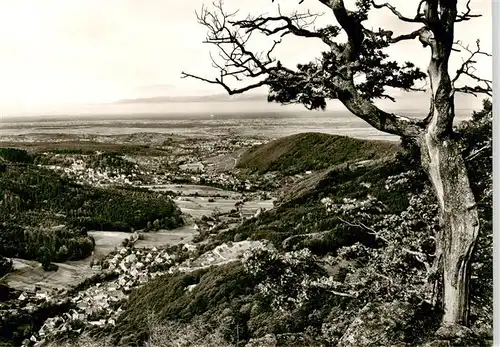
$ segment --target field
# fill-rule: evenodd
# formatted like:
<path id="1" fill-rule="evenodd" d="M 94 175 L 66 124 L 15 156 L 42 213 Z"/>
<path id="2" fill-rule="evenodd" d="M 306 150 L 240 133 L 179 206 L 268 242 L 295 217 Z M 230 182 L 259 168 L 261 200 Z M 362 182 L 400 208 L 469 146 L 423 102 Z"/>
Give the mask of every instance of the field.
<path id="1" fill-rule="evenodd" d="M 127 238 L 130 238 L 130 233 L 122 232 L 105 232 L 100 231 L 88 233 L 96 240 L 94 251 L 92 255 L 82 260 L 76 261 L 70 261 L 62 263 L 55 263 L 58 267 L 57 271 L 51 272 L 47 272 L 43 270 L 38 262 L 15 259 L 14 264 L 15 271 L 2 280 L 10 287 L 21 291 L 34 292 L 36 287 L 49 291 L 54 290 L 67 290 L 80 283 L 84 280 L 100 272 L 91 268 L 91 262 L 105 258 L 109 253 L 122 246 L 122 242 Z M 140 238 L 135 245 L 139 248 L 151 248 L 190 242 L 197 232 L 192 226 L 186 226 L 169 232 L 163 231 L 152 233 L 140 233 Z"/>
<path id="2" fill-rule="evenodd" d="M 304 111 L 246 112 L 241 110 L 233 112 L 206 112 L 182 113 L 169 111 L 169 105 L 165 105 L 165 111 L 152 114 L 137 113 L 101 114 L 74 116 L 52 116 L 12 118 L 5 117 L 0 125 L 0 141 L 8 141 L 21 142 L 27 134 L 31 139 L 35 133 L 43 141 L 56 138 L 61 141 L 75 135 L 88 139 L 94 139 L 104 136 L 119 135 L 124 138 L 131 137 L 135 134 L 155 133 L 164 136 L 198 138 L 227 137 L 237 137 L 271 139 L 306 132 L 320 132 L 366 139 L 375 139 L 397 141 L 397 137 L 380 132 L 358 118 L 345 111 L 318 111 L 310 112 Z M 457 114 L 456 121 L 461 121 L 470 117 L 471 110 L 456 110 Z M 425 115 L 409 110 L 400 112 L 413 117 L 424 117 Z M 51 136 L 39 136 L 46 133 Z M 210 113 L 215 113 L 213 118 Z"/>
<path id="3" fill-rule="evenodd" d="M 339 119 L 330 119 L 323 133 L 302 131 L 306 129 L 315 130 L 322 118 L 247 115 L 241 119 L 219 116 L 193 119 L 191 126 L 181 119 L 147 118 L 121 120 L 82 120 L 70 125 L 64 120 L 48 119 L 25 130 L 13 123 L 2 128 L 0 147 L 16 147 L 0 150 L 0 177 L 4 191 L 2 204 L 25 219 L 6 219 L 4 240 L 15 235 L 36 250 L 39 242 L 55 257 L 69 253 L 59 244 L 68 237 L 83 237 L 93 242 L 91 252 L 63 260 L 40 258 L 45 252 L 12 257 L 14 270 L 2 279 L 5 284 L 24 293 L 2 305 L 0 326 L 3 338 L 18 344 L 24 337 L 36 341 L 81 336 L 81 329 L 98 344 L 110 338 L 113 345 L 132 346 L 157 338 L 164 343 L 185 338 L 185 332 L 194 332 L 201 341 L 215 338 L 235 346 L 328 345 L 354 340 L 354 346 L 377 335 L 385 345 L 426 346 L 436 328 L 439 308 L 430 306 L 426 298 L 430 294 L 425 286 L 427 262 L 413 256 L 419 250 L 428 258 L 434 250 L 429 242 L 438 227 L 435 201 L 424 174 L 415 165 L 417 154 L 412 147 L 369 134 L 343 121 L 356 138 L 327 134 L 343 132 L 342 127 L 333 126 Z M 491 233 L 487 150 L 481 150 L 471 163 L 470 171 L 484 182 L 473 187 L 486 203 L 480 207 L 483 229 L 473 264 L 471 328 L 474 332 L 466 344 L 490 340 L 491 257 L 488 239 Z M 465 135 L 481 133 L 488 144 L 487 119 L 464 129 Z M 473 141 L 466 150 L 474 154 L 480 144 Z M 65 224 L 82 227 L 65 232 Z M 62 136 L 50 133 L 73 128 Z M 144 132 L 128 133 L 140 127 Z M 154 334 L 161 327 L 161 338 Z M 64 308 L 65 299 L 72 301 Z"/>
<path id="4" fill-rule="evenodd" d="M 174 115 L 169 114 L 151 115 L 130 115 L 91 117 L 76 120 L 65 117 L 53 117 L 47 118 L 40 122 L 40 118 L 17 119 L 10 121 L 6 118 L 0 127 L 0 141 L 19 141 L 19 135 L 43 134 L 57 135 L 61 133 L 82 136 L 125 135 L 136 133 L 156 133 L 166 135 L 186 136 L 192 138 L 204 138 L 216 136 L 232 136 L 255 137 L 269 139 L 305 132 L 314 132 L 319 131 L 331 134 L 355 136 L 363 138 L 398 140 L 397 138 L 387 135 L 376 130 L 349 114 L 341 112 L 333 113 L 321 112 L 303 113 L 277 112 L 275 113 L 246 113 L 232 114 L 226 113 L 216 114 L 213 118 L 208 114 Z"/>

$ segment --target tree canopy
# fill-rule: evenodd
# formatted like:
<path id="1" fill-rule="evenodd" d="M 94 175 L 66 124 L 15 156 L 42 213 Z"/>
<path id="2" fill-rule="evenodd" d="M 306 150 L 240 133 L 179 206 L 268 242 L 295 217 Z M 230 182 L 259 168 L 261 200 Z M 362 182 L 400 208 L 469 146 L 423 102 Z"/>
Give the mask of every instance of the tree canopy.
<path id="1" fill-rule="evenodd" d="M 206 27 L 208 32 L 205 42 L 217 47 L 218 56 L 211 55 L 213 65 L 219 72 L 219 76 L 212 79 L 185 72 L 182 76 L 198 79 L 208 83 L 220 85 L 230 94 L 243 93 L 262 86 L 269 87 L 268 100 L 284 104 L 302 104 L 309 109 L 325 109 L 327 99 L 336 99 L 343 103 L 347 109 L 379 130 L 402 136 L 414 136 L 420 133 L 430 120 L 411 119 L 386 112 L 375 105 L 373 100 L 384 98 L 395 101 L 387 89 L 394 88 L 410 91 L 425 91 L 424 86 L 417 86 L 417 82 L 425 80 L 430 71 L 424 72 L 410 59 L 403 63 L 393 60 L 386 49 L 399 42 L 418 39 L 424 47 L 430 47 L 432 56 L 447 62 L 451 52 L 457 52 L 464 56 L 462 64 L 451 79 L 452 93 L 486 94 L 492 96 L 492 81 L 475 74 L 474 66 L 478 56 L 491 56 L 481 50 L 479 39 L 474 48 L 453 37 L 455 23 L 465 22 L 482 15 L 474 13 L 468 0 L 460 13 L 457 8 L 457 1 L 415 1 L 415 17 L 406 17 L 394 5 L 370 0 L 351 0 L 354 10 L 347 9 L 344 0 L 317 0 L 333 12 L 337 22 L 317 29 L 315 24 L 320 14 L 307 11 L 305 0 L 297 1 L 297 10 L 291 14 L 282 14 L 279 6 L 276 15 L 249 15 L 241 18 L 238 12 L 227 12 L 222 1 L 214 3 L 212 8 L 203 7 L 197 14 L 198 22 Z M 319 39 L 328 47 L 313 61 L 293 67 L 284 66 L 275 54 L 276 47 L 290 34 L 298 37 Z M 402 22 L 420 24 L 421 28 L 405 33 L 396 33 L 384 28 L 372 29 L 364 25 L 370 16 L 376 16 L 378 10 L 387 9 Z M 273 45 L 266 51 L 257 51 L 250 49 L 252 40 L 258 34 L 273 38 Z M 248 82 L 243 86 L 233 88 L 232 84 L 241 85 L 242 81 Z M 453 119 L 445 119 L 445 123 L 452 123 Z"/>

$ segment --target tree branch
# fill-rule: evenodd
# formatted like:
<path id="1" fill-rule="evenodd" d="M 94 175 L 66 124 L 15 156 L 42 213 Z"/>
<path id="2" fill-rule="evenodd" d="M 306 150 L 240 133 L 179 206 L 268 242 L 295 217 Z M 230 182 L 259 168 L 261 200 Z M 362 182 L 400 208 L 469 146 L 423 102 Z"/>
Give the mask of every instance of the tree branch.
<path id="1" fill-rule="evenodd" d="M 241 88 L 233 88 L 229 87 L 226 83 L 223 82 L 222 78 L 218 78 L 214 80 L 211 80 L 198 76 L 183 72 L 182 73 L 182 78 L 186 78 L 188 77 L 196 79 L 212 84 L 216 84 L 220 85 L 227 91 L 229 95 L 240 94 L 259 87 L 266 85 L 268 83 L 264 80 L 260 81 L 253 84 L 251 84 Z"/>
<path id="2" fill-rule="evenodd" d="M 332 289 L 326 289 L 332 294 L 344 297 L 356 298 L 359 294 L 360 293 L 356 293 L 356 295 L 351 294 L 347 293 L 339 292 Z"/>
<path id="3" fill-rule="evenodd" d="M 211 13 L 204 8 L 198 18 L 199 22 L 208 29 L 206 42 L 215 45 L 219 50 L 219 58 L 223 60 L 217 63 L 212 56 L 213 66 L 220 70 L 220 76 L 214 79 L 210 79 L 183 72 L 182 77 L 194 78 L 208 83 L 221 85 L 229 94 L 241 93 L 267 84 L 271 89 L 267 100 L 283 103 L 300 103 L 309 109 L 326 108 L 326 99 L 337 99 L 343 103 L 348 110 L 380 131 L 402 136 L 414 137 L 419 135 L 423 129 L 420 120 L 403 117 L 381 110 L 372 102 L 372 98 L 393 98 L 384 91 L 384 86 L 390 86 L 407 90 L 419 90 L 413 87 L 414 81 L 426 76 L 411 64 L 401 66 L 394 62 L 383 62 L 386 56 L 381 50 L 390 44 L 418 37 L 423 29 L 395 37 L 388 31 L 372 33 L 364 28 L 361 23 L 366 19 L 366 8 L 357 12 L 347 11 L 342 0 L 319 0 L 332 10 L 340 26 L 330 26 L 318 30 L 310 29 L 318 15 L 309 13 L 295 13 L 290 16 L 262 16 L 255 18 L 248 17 L 244 20 L 234 19 L 234 14 L 225 13 L 221 2 L 214 4 L 215 10 Z M 330 47 L 329 52 L 325 52 L 319 62 L 299 65 L 295 71 L 285 67 L 271 55 L 275 47 L 281 42 L 281 38 L 288 34 L 310 38 L 319 38 Z M 266 53 L 255 54 L 247 48 L 252 33 L 258 33 L 268 36 L 276 35 L 281 36 Z M 229 77 L 239 81 L 247 78 L 259 80 L 241 88 L 232 88 L 228 82 Z M 347 43 L 334 43 L 332 38 L 338 35 L 342 28 L 348 35 Z M 355 85 L 354 76 L 364 74 L 368 81 L 363 85 Z M 365 32 L 368 37 L 365 44 Z"/>
<path id="4" fill-rule="evenodd" d="M 388 3 L 378 4 L 373 0 L 371 1 L 372 5 L 377 9 L 387 8 L 388 9 L 399 19 L 404 22 L 413 23 L 423 23 L 423 21 L 418 15 L 414 18 L 411 18 L 403 16 L 394 6 Z"/>
<path id="5" fill-rule="evenodd" d="M 231 23 L 236 23 L 230 19 L 238 12 L 230 13 L 226 13 L 223 8 L 223 1 L 214 4 L 214 11 L 212 12 L 203 6 L 200 13 L 196 13 L 198 22 L 208 29 L 207 39 L 203 43 L 214 44 L 218 49 L 222 63 L 218 63 L 211 54 L 212 65 L 220 70 L 220 77 L 213 79 L 204 78 L 190 73 L 182 72 L 181 74 L 182 78 L 194 78 L 208 83 L 221 85 L 230 95 L 242 93 L 268 84 L 267 79 L 267 75 L 279 72 L 294 73 L 293 71 L 282 66 L 276 59 L 272 57 L 272 52 L 282 40 L 274 41 L 272 46 L 267 52 L 258 54 L 248 50 L 246 46 L 252 35 L 253 30 L 249 30 L 243 34 L 236 28 L 231 28 Z M 241 82 L 241 77 L 252 78 L 262 77 L 259 81 L 240 88 L 231 88 L 224 79 L 230 77 L 231 77 Z"/>
<path id="6" fill-rule="evenodd" d="M 369 35 L 379 36 L 385 39 L 387 43 L 391 44 L 401 42 L 401 41 L 412 40 L 420 37 L 420 35 L 427 29 L 424 27 L 421 28 L 416 30 L 410 33 L 406 34 L 399 35 L 395 37 L 392 36 L 394 35 L 393 31 L 379 29 L 378 33 L 367 29 L 364 29 L 364 34 Z"/>
<path id="7" fill-rule="evenodd" d="M 486 94 L 492 97 L 492 80 L 485 79 L 480 77 L 475 74 L 475 70 L 474 66 L 477 62 L 474 58 L 479 55 L 483 55 L 491 58 L 491 54 L 481 51 L 480 45 L 480 41 L 478 39 L 476 42 L 476 48 L 474 51 L 469 48 L 469 46 L 464 46 L 459 40 L 455 43 L 470 54 L 468 58 L 464 60 L 461 66 L 457 71 L 455 76 L 451 82 L 455 92 L 460 92 L 465 93 L 472 94 L 476 96 L 481 93 Z M 471 79 L 484 85 L 478 85 L 473 87 L 469 86 L 455 87 L 455 83 L 458 81 L 461 76 L 467 76 Z"/>
<path id="8" fill-rule="evenodd" d="M 360 95 L 354 83 L 354 74 L 351 66 L 356 63 L 361 52 L 362 48 L 362 44 L 365 37 L 361 17 L 347 11 L 343 0 L 319 0 L 323 3 L 328 5 L 332 10 L 338 22 L 345 31 L 348 37 L 348 41 L 342 53 L 342 58 L 347 68 L 344 76 L 334 78 L 334 83 L 339 91 L 338 98 L 346 107 L 351 112 L 377 129 L 382 131 L 400 136 L 406 136 L 411 137 L 418 136 L 422 130 L 420 122 L 414 119 L 403 117 L 388 113 L 380 109 L 368 99 Z"/>
<path id="9" fill-rule="evenodd" d="M 372 235 L 377 239 L 379 239 L 385 242 L 385 243 L 389 243 L 389 242 L 385 237 L 381 236 L 379 232 L 378 232 L 372 228 L 367 226 L 363 223 L 359 222 L 354 222 L 356 223 L 349 222 L 340 217 L 337 216 L 338 219 L 342 222 L 350 226 L 363 228 L 364 229 L 370 232 L 368 233 Z"/>
<path id="10" fill-rule="evenodd" d="M 262 16 L 254 18 L 250 17 L 244 20 L 230 21 L 232 25 L 245 29 L 247 33 L 256 30 L 268 36 L 279 33 L 283 36 L 291 33 L 297 36 L 308 37 L 314 37 L 321 38 L 322 36 L 320 33 L 306 29 L 308 27 L 313 24 L 320 15 L 311 13 L 309 11 L 305 13 L 300 13 L 296 12 L 289 16 L 283 16 L 279 10 L 279 16 L 264 17 Z M 271 29 L 268 25 L 272 23 L 275 24 L 279 23 L 283 24 L 284 21 L 285 25 L 279 26 Z"/>
<path id="11" fill-rule="evenodd" d="M 426 270 L 427 274 L 430 274 L 432 270 L 432 266 L 426 261 L 427 257 L 428 256 L 424 253 L 416 251 L 411 250 L 406 248 L 402 248 L 403 251 L 411 255 L 415 256 L 415 259 L 424 265 Z"/>
<path id="12" fill-rule="evenodd" d="M 373 273 L 377 276 L 382 278 L 388 281 L 391 287 L 392 286 L 394 285 L 393 280 L 389 277 L 380 273 L 377 272 Z"/>
<path id="13" fill-rule="evenodd" d="M 460 22 L 467 21 L 473 18 L 477 18 L 483 16 L 480 14 L 471 14 L 471 10 L 472 11 L 470 7 L 471 0 L 468 0 L 466 4 L 466 11 L 462 13 L 457 15 L 455 22 Z"/>
<path id="14" fill-rule="evenodd" d="M 463 159 L 466 161 L 470 161 L 474 159 L 478 156 L 484 151 L 487 150 L 491 150 L 491 143 L 488 143 L 490 144 L 485 145 L 479 149 L 475 151 L 470 154 L 465 158 Z"/>

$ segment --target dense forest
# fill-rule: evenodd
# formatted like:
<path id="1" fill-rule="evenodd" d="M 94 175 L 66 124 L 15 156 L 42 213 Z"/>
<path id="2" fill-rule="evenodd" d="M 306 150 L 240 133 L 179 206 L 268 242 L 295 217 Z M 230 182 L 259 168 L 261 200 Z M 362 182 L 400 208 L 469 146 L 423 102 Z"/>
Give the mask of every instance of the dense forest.
<path id="1" fill-rule="evenodd" d="M 0 155 L 2 168 L 0 174 L 0 241 L 0 256 L 15 257 L 48 261 L 62 261 L 70 259 L 78 259 L 89 255 L 93 248 L 93 240 L 87 235 L 87 231 L 92 230 L 123 231 L 127 232 L 147 228 L 153 224 L 158 228 L 169 229 L 177 227 L 183 223 L 181 212 L 168 197 L 139 188 L 122 188 L 118 187 L 102 188 L 79 184 L 48 169 L 31 164 L 40 160 L 22 149 L 0 149 Z M 96 166 L 113 163 L 121 167 L 122 161 L 116 155 L 102 155 L 97 158 Z"/>

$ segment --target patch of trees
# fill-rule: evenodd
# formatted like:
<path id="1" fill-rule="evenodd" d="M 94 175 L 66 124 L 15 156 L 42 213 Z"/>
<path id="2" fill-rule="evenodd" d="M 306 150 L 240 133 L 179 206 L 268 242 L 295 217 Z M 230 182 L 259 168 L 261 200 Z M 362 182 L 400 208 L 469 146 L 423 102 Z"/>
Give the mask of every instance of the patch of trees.
<path id="1" fill-rule="evenodd" d="M 147 227 L 148 222 L 153 223 L 157 220 L 159 228 L 171 229 L 182 224 L 181 212 L 168 197 L 159 197 L 157 193 L 139 189 L 113 188 L 105 189 L 76 184 L 73 180 L 60 178 L 56 173 L 45 169 L 26 166 L 27 167 L 9 167 L 8 171 L 0 175 L 0 198 L 3 198 L 0 216 L 7 221 L 13 214 L 22 220 L 30 217 L 27 211 L 52 211 L 54 215 L 60 214 L 59 222 L 66 222 L 72 226 L 86 229 L 103 230 L 130 231 L 131 228 L 142 229 Z"/>
<path id="2" fill-rule="evenodd" d="M 123 174 L 128 175 L 136 172 L 135 164 L 125 159 L 119 154 L 111 152 L 105 152 L 98 154 L 89 156 L 87 159 L 88 166 L 97 169 L 106 170 L 110 170 L 119 174 Z"/>
<path id="3" fill-rule="evenodd" d="M 9 164 L 4 172 L 0 173 L 0 219 L 3 223 L 0 227 L 0 255 L 40 260 L 43 264 L 48 264 L 52 261 L 60 261 L 83 258 L 89 255 L 93 248 L 93 240 L 87 236 L 86 231 L 93 230 L 126 231 L 144 229 L 148 227 L 148 223 L 156 229 L 170 229 L 182 225 L 183 221 L 180 211 L 172 201 L 166 197 L 162 198 L 155 193 L 139 189 L 131 189 L 113 188 L 107 189 L 78 184 L 67 178 L 62 178 L 56 173 L 47 169 L 25 164 L 13 165 Z"/>
<path id="4" fill-rule="evenodd" d="M 83 231 L 69 230 L 45 230 L 25 227 L 17 225 L 13 223 L 4 222 L 0 227 L 0 254 L 5 257 L 14 258 L 21 258 L 39 261 L 46 270 L 51 268 L 51 262 L 62 262 L 68 260 L 76 260 L 84 258 L 90 255 L 94 247 L 94 240 Z"/>
<path id="5" fill-rule="evenodd" d="M 32 163 L 34 159 L 34 156 L 25 150 L 14 148 L 0 148 L 0 162 L 2 162 L 2 158 L 5 161 L 15 163 Z"/>

